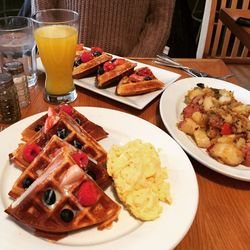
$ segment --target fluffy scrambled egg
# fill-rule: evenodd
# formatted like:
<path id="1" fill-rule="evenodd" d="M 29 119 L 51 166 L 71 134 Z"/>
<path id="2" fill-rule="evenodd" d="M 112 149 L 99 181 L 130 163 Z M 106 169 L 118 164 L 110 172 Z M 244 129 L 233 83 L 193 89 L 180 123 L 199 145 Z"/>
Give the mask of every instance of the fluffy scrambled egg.
<path id="1" fill-rule="evenodd" d="M 141 140 L 137 139 L 127 143 L 123 146 L 113 145 L 108 154 L 107 169 L 109 175 L 113 178 L 116 191 L 120 200 L 121 200 L 127 209 L 137 218 L 143 220 L 153 220 L 159 217 L 163 209 L 159 202 L 162 201 L 171 204 L 170 185 L 166 182 L 167 176 L 167 169 L 162 167 L 159 155 L 153 145 L 149 143 L 143 143 Z"/>

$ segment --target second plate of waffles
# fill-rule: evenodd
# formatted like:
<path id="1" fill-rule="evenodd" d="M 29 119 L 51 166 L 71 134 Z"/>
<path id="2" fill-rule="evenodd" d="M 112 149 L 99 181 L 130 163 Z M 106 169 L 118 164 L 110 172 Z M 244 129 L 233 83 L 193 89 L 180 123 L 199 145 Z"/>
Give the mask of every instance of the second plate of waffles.
<path id="1" fill-rule="evenodd" d="M 82 249 L 90 249 L 95 250 L 112 248 L 113 250 L 126 248 L 133 249 L 138 249 L 138 245 L 141 249 L 155 248 L 160 249 L 167 249 L 174 248 L 181 240 L 185 235 L 193 221 L 196 211 L 198 203 L 198 189 L 195 174 L 191 164 L 187 156 L 177 143 L 163 131 L 150 123 L 140 118 L 117 111 L 107 109 L 87 107 L 79 107 L 75 109 L 91 121 L 101 126 L 108 133 L 107 137 L 98 141 L 104 149 L 108 152 L 114 144 L 119 145 L 123 145 L 132 140 L 137 139 L 151 143 L 159 152 L 162 163 L 168 168 L 169 182 L 171 187 L 172 205 L 163 204 L 163 211 L 160 217 L 153 221 L 143 222 L 130 215 L 115 195 L 113 187 L 109 187 L 104 193 L 121 206 L 121 211 L 117 222 L 113 223 L 112 227 L 101 231 L 94 227 L 89 227 L 70 234 L 66 237 L 53 243 L 44 239 L 34 235 L 29 229 L 11 219 L 4 211 L 11 203 L 8 193 L 11 189 L 13 184 L 20 174 L 20 170 L 9 163 L 8 154 L 16 149 L 21 140 L 21 132 L 45 113 L 35 115 L 20 121 L 0 133 L 1 145 L 0 161 L 1 165 L 0 175 L 1 195 L 0 206 L 1 210 L 0 214 L 1 224 L 1 248 L 8 250 L 13 249 L 17 245 L 26 250 L 33 249 L 35 244 L 37 250 L 48 249 L 67 249 L 71 247 L 79 246 Z M 110 121 L 116 120 L 115 124 Z M 185 210 L 181 209 L 186 206 Z"/>

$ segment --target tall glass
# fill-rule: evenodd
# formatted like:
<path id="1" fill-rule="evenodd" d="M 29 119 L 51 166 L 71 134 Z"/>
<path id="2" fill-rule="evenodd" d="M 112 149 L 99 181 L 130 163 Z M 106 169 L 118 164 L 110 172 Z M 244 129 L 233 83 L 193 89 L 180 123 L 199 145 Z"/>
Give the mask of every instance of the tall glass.
<path id="1" fill-rule="evenodd" d="M 32 22 L 30 18 L 18 16 L 9 16 L 0 18 L 0 67 L 2 68 L 5 63 L 16 60 L 22 62 L 24 66 L 24 69 L 28 79 L 28 87 L 32 86 L 36 84 L 37 79 L 36 68 L 37 70 L 36 61 L 36 45 L 34 39 Z"/>
<path id="2" fill-rule="evenodd" d="M 47 10 L 42 10 L 37 12 L 32 18 L 34 25 L 34 35 L 37 45 L 40 57 L 46 72 L 45 89 L 45 100 L 52 103 L 71 102 L 76 99 L 77 95 L 73 81 L 72 74 L 73 66 L 78 35 L 79 16 L 78 13 L 70 10 L 62 9 L 49 9 Z"/>

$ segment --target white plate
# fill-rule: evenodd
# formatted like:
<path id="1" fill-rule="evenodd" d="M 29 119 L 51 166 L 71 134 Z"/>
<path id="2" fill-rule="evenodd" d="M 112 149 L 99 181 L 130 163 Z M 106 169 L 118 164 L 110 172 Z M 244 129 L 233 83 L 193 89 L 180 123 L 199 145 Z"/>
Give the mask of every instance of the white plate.
<path id="1" fill-rule="evenodd" d="M 140 110 L 142 109 L 160 94 L 164 91 L 165 88 L 149 93 L 141 95 L 126 97 L 119 96 L 115 94 L 115 86 L 104 89 L 100 89 L 95 86 L 95 77 L 93 76 L 91 77 L 87 77 L 80 79 L 74 79 L 74 83 L 79 86 L 89 90 L 117 101 L 133 107 Z M 128 60 L 137 64 L 136 68 L 148 66 L 146 67 L 149 67 L 157 78 L 167 85 L 177 80 L 180 76 L 180 75 L 173 72 L 162 69 L 156 67 L 141 63 L 134 61 L 130 60 Z M 40 58 L 38 58 L 37 61 L 37 68 L 40 70 L 44 71 L 43 65 L 42 64 Z M 112 55 L 117 58 L 119 57 Z"/>
<path id="2" fill-rule="evenodd" d="M 140 138 L 146 142 L 150 142 L 156 147 L 161 149 L 160 157 L 163 163 L 168 167 L 169 173 L 169 178 L 173 200 L 172 205 L 163 204 L 164 210 L 160 218 L 154 221 L 142 223 L 131 216 L 123 208 L 119 218 L 118 222 L 113 224 L 112 228 L 108 230 L 99 231 L 95 228 L 83 230 L 68 236 L 62 240 L 56 243 L 52 243 L 33 235 L 8 217 L 4 210 L 10 203 L 10 201 L 7 194 L 19 173 L 17 169 L 10 165 L 8 159 L 8 154 L 17 147 L 20 139 L 20 132 L 29 124 L 42 114 L 39 114 L 20 121 L 6 129 L 0 133 L 1 152 L 0 153 L 0 186 L 1 198 L 0 205 L 1 209 L 0 218 L 0 227 L 1 231 L 0 242 L 0 249 L 9 250 L 17 249 L 36 250 L 72 249 L 76 246 L 81 247 L 78 249 L 98 250 L 109 249 L 115 250 L 126 249 L 136 250 L 141 249 L 150 249 L 164 250 L 174 248 L 182 239 L 187 232 L 192 223 L 197 210 L 198 200 L 198 189 L 196 177 L 192 166 L 186 154 L 176 142 L 162 130 L 148 122 L 137 117 L 120 112 L 108 109 L 85 107 L 76 108 L 93 121 L 103 126 L 109 133 L 108 137 L 100 142 L 108 151 L 112 144 L 123 144 L 135 138 Z M 111 190 L 107 190 L 108 194 L 115 199 Z"/>
<path id="3" fill-rule="evenodd" d="M 182 110 L 186 106 L 184 102 L 184 98 L 187 93 L 187 91 L 195 87 L 197 83 L 203 83 L 210 87 L 221 89 L 223 88 L 229 90 L 233 91 L 236 99 L 248 105 L 250 101 L 250 92 L 247 90 L 238 86 L 225 81 L 220 80 L 211 78 L 187 78 L 178 81 L 170 85 L 164 92 L 161 97 L 160 104 L 160 114 L 162 118 L 164 124 L 169 132 L 177 142 L 181 145 L 184 150 L 198 161 L 204 165 L 217 172 L 230 177 L 241 180 L 246 181 L 250 181 L 250 168 L 240 165 L 236 167 L 231 167 L 227 165 L 220 163 L 208 155 L 206 151 L 196 146 L 195 142 L 188 136 L 183 132 L 178 129 L 176 125 L 180 119 Z"/>

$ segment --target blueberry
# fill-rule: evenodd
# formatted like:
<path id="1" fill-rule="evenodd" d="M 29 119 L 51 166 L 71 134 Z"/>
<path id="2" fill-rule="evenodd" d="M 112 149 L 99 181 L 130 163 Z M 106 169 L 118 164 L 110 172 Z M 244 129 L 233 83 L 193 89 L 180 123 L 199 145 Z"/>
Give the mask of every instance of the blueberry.
<path id="1" fill-rule="evenodd" d="M 43 196 L 44 201 L 47 205 L 51 205 L 55 203 L 56 199 L 56 195 L 54 190 L 52 189 L 47 189 L 44 194 L 44 198 Z"/>
<path id="2" fill-rule="evenodd" d="M 25 189 L 29 187 L 33 182 L 35 180 L 31 179 L 33 178 L 27 177 L 23 180 L 22 185 L 24 189 L 25 187 Z"/>
<path id="3" fill-rule="evenodd" d="M 97 74 L 102 75 L 104 72 L 103 66 L 99 66 L 97 72 Z"/>
<path id="4" fill-rule="evenodd" d="M 74 67 L 76 67 L 80 65 L 82 63 L 81 58 L 78 58 L 78 59 L 74 61 Z"/>
<path id="5" fill-rule="evenodd" d="M 147 77 L 144 77 L 144 80 L 148 81 L 146 80 L 151 80 L 153 79 L 149 76 L 145 76 Z"/>
<path id="6" fill-rule="evenodd" d="M 61 219 L 65 222 L 69 222 L 73 220 L 74 216 L 74 214 L 72 210 L 68 209 L 63 209 L 60 214 Z"/>
<path id="7" fill-rule="evenodd" d="M 95 51 L 93 54 L 94 57 L 98 57 L 98 56 L 102 55 L 102 53 L 98 51 Z"/>
<path id="8" fill-rule="evenodd" d="M 93 171 L 89 170 L 87 170 L 87 174 L 91 177 L 94 179 L 92 180 L 96 180 L 96 175 Z"/>
<path id="9" fill-rule="evenodd" d="M 39 124 L 37 125 L 36 126 L 34 129 L 35 131 L 36 132 L 40 131 L 43 126 L 44 125 Z"/>
<path id="10" fill-rule="evenodd" d="M 80 126 L 82 124 L 81 120 L 78 118 L 76 118 L 75 120 Z"/>
<path id="11" fill-rule="evenodd" d="M 57 131 L 57 136 L 62 139 L 66 138 L 68 134 L 68 131 L 64 128 L 62 129 Z"/>
<path id="12" fill-rule="evenodd" d="M 82 144 L 76 139 L 74 139 L 73 142 L 73 146 L 79 149 L 83 148 L 82 147 Z"/>

